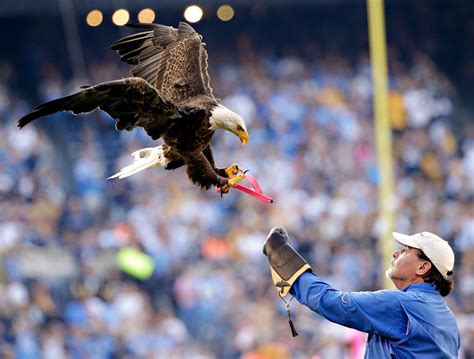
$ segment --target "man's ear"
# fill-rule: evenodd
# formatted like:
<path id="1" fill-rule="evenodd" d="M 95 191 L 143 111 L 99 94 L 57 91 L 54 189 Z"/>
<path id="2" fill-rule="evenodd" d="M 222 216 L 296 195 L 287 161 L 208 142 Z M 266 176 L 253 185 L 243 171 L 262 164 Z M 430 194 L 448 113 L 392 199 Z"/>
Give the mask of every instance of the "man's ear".
<path id="1" fill-rule="evenodd" d="M 431 269 L 432 265 L 429 261 L 423 261 L 422 263 L 421 261 L 416 271 L 416 274 L 420 276 L 422 276 L 424 275 Z"/>

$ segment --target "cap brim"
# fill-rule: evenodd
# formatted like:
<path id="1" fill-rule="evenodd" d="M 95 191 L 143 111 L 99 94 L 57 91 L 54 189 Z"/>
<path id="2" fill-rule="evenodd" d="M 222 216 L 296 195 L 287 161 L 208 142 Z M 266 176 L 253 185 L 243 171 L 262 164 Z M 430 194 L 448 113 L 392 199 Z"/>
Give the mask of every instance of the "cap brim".
<path id="1" fill-rule="evenodd" d="M 419 249 L 421 248 L 418 244 L 413 237 L 415 236 L 406 235 L 401 233 L 395 232 L 392 233 L 396 241 L 403 245 Z"/>

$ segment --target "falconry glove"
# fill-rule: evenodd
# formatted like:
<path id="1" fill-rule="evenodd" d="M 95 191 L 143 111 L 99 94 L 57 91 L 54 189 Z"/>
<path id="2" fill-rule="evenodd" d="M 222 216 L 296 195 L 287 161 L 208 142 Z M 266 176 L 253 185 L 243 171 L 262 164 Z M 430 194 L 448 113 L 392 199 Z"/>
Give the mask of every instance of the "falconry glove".
<path id="1" fill-rule="evenodd" d="M 271 230 L 264 244 L 263 252 L 268 258 L 271 270 L 272 279 L 275 285 L 278 289 L 278 293 L 280 297 L 284 297 L 288 294 L 291 287 L 298 277 L 303 273 L 307 271 L 313 271 L 309 265 L 290 244 L 289 241 L 288 235 L 285 229 L 276 227 Z"/>
<path id="2" fill-rule="evenodd" d="M 293 337 L 298 335 L 295 329 L 291 316 L 289 303 L 293 297 L 287 302 L 284 298 L 289 292 L 293 284 L 300 275 L 308 270 L 313 271 L 309 265 L 289 243 L 288 235 L 285 229 L 276 227 L 271 230 L 264 244 L 263 252 L 268 258 L 273 282 L 278 289 L 278 293 L 280 297 L 286 305 L 289 323 Z"/>

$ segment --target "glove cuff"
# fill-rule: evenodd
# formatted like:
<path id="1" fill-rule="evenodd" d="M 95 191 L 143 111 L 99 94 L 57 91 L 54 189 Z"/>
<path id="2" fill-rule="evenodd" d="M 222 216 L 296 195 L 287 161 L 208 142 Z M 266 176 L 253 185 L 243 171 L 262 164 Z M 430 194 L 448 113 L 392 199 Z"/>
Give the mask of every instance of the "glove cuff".
<path id="1" fill-rule="evenodd" d="M 289 292 L 291 288 L 294 283 L 304 272 L 308 271 L 312 271 L 312 268 L 306 262 L 302 267 L 295 272 L 288 280 L 284 280 L 272 267 L 270 267 L 271 271 L 272 279 L 275 285 L 278 289 L 278 293 L 281 297 L 285 297 Z"/>

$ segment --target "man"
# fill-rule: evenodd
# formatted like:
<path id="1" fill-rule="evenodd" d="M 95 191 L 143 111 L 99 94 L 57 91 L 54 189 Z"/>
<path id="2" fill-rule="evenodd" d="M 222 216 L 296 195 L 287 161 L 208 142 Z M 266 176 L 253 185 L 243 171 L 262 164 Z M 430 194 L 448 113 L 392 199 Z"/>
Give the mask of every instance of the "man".
<path id="1" fill-rule="evenodd" d="M 393 260 L 385 275 L 396 285 L 397 290 L 383 290 L 372 292 L 342 292 L 332 287 L 314 274 L 310 266 L 290 245 L 288 235 L 283 228 L 274 228 L 270 232 L 264 245 L 264 253 L 268 258 L 273 280 L 282 298 L 289 293 L 295 296 L 297 300 L 330 321 L 368 333 L 365 358 L 457 358 L 460 345 L 460 336 L 455 317 L 443 299 L 452 289 L 452 283 L 447 277 L 452 274 L 454 263 L 454 254 L 448 243 L 436 235 L 428 232 L 422 232 L 410 236 L 399 233 L 393 233 L 394 237 L 404 248 L 393 252 Z M 290 319 L 293 335 L 297 334 Z"/>

